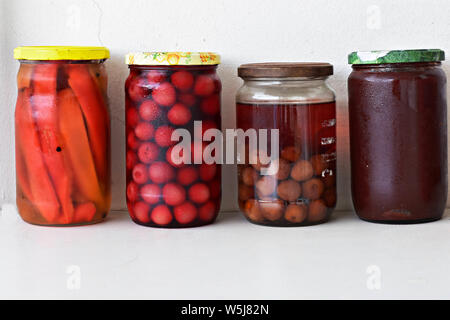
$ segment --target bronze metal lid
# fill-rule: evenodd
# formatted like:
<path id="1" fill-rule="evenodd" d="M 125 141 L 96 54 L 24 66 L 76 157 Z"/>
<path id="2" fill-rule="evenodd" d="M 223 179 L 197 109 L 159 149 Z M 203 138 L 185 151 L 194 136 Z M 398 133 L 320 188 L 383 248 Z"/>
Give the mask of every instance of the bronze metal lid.
<path id="1" fill-rule="evenodd" d="M 280 78 L 303 77 L 319 77 L 328 76 L 333 74 L 333 67 L 330 63 L 310 62 L 270 62 L 266 63 L 253 63 L 241 65 L 238 69 L 238 76 L 242 78 Z"/>

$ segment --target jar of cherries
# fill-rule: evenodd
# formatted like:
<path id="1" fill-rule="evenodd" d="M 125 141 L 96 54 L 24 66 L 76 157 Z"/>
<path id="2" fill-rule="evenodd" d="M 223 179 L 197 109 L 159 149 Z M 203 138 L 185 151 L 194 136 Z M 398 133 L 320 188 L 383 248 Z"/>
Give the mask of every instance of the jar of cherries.
<path id="1" fill-rule="evenodd" d="M 220 62 L 219 55 L 212 53 L 174 52 L 144 52 L 128 54 L 125 58 L 131 72 L 125 84 L 126 98 L 126 136 L 127 204 L 131 218 L 138 224 L 147 226 L 172 228 L 200 226 L 212 223 L 216 218 L 220 208 L 221 188 L 221 164 L 204 161 L 203 152 L 209 143 L 203 140 L 203 134 L 212 129 L 220 129 L 221 125 L 220 111 L 221 107 L 220 95 L 221 91 L 221 83 L 216 73 L 217 66 Z M 189 152 L 178 147 L 180 135 L 189 140 Z"/>
<path id="2" fill-rule="evenodd" d="M 276 226 L 297 226 L 317 224 L 327 221 L 336 204 L 336 118 L 335 95 L 325 81 L 333 72 L 333 66 L 327 63 L 257 63 L 241 65 L 238 70 L 238 74 L 245 82 L 239 90 L 236 99 L 237 128 L 245 132 L 245 157 L 241 157 L 241 162 L 238 166 L 238 201 L 241 210 L 249 221 L 258 224 Z M 270 161 L 266 162 L 262 161 L 270 152 Z M 260 141 L 256 142 L 251 140 L 256 137 Z M 268 134 L 275 130 L 277 135 Z M 268 136 L 262 141 L 265 134 Z"/>

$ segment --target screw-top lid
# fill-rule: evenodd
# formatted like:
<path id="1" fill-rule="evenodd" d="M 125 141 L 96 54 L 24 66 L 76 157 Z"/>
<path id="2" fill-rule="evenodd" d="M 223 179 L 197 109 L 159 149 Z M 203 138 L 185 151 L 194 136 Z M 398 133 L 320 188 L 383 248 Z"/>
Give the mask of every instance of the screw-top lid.
<path id="1" fill-rule="evenodd" d="M 125 63 L 129 65 L 216 65 L 220 64 L 220 57 L 217 53 L 209 52 L 138 52 L 134 53 L 128 53 L 125 58 Z"/>
<path id="2" fill-rule="evenodd" d="M 296 63 L 284 62 L 270 62 L 268 63 L 253 63 L 241 65 L 238 69 L 238 76 L 242 78 L 276 78 L 311 77 L 319 77 L 328 76 L 333 74 L 333 67 L 330 63 L 310 62 L 300 62 Z"/>
<path id="3" fill-rule="evenodd" d="M 14 49 L 14 58 L 18 60 L 34 60 L 38 61 L 61 60 L 101 60 L 109 58 L 110 54 L 108 49 L 104 47 L 69 46 L 22 46 Z"/>
<path id="4" fill-rule="evenodd" d="M 437 62 L 445 60 L 445 51 L 438 49 L 415 49 L 413 50 L 388 50 L 366 51 L 359 51 L 353 52 L 348 55 L 348 64 L 379 64 L 402 63 L 425 62 Z"/>

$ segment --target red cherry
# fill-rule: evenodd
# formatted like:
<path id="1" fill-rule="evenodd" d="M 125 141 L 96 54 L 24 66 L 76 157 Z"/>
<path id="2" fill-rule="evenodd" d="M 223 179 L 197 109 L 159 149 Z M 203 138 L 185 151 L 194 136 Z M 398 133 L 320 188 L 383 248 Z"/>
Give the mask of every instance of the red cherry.
<path id="1" fill-rule="evenodd" d="M 204 221 L 213 221 L 217 213 L 216 206 L 214 202 L 213 201 L 209 201 L 203 205 L 199 208 L 199 218 Z"/>
<path id="2" fill-rule="evenodd" d="M 197 101 L 196 97 L 194 95 L 186 93 L 179 95 L 179 101 L 188 107 L 191 107 L 195 105 Z"/>
<path id="3" fill-rule="evenodd" d="M 156 70 L 151 70 L 147 72 L 146 77 L 147 75 L 147 80 L 150 85 L 150 86 L 154 86 L 164 81 L 165 79 L 165 75 L 163 72 Z"/>
<path id="4" fill-rule="evenodd" d="M 160 126 L 156 131 L 154 137 L 155 135 L 155 140 L 158 145 L 162 147 L 167 147 L 172 145 L 176 143 L 176 141 L 171 141 L 171 137 L 172 133 L 175 129 L 169 126 Z"/>
<path id="5" fill-rule="evenodd" d="M 161 113 L 159 108 L 155 102 L 151 100 L 147 100 L 143 102 L 142 103 L 139 108 L 139 114 L 142 119 L 146 121 L 151 121 L 155 120 L 159 117 Z"/>
<path id="6" fill-rule="evenodd" d="M 204 153 L 205 149 L 208 145 L 211 142 L 201 142 L 198 140 L 191 142 L 191 160 L 194 164 L 196 159 L 199 162 L 203 163 L 205 159 L 204 158 Z M 212 152 L 213 157 L 214 156 L 216 152 Z M 208 151 L 208 155 L 209 157 L 209 153 Z M 195 163 L 197 164 L 199 164 L 199 163 Z"/>
<path id="7" fill-rule="evenodd" d="M 206 96 L 210 95 L 214 92 L 215 88 L 215 84 L 213 79 L 210 77 L 206 75 L 198 75 L 196 79 L 194 87 L 194 91 L 196 95 L 202 96 Z"/>
<path id="8" fill-rule="evenodd" d="M 134 181 L 139 184 L 143 184 L 147 182 L 148 180 L 148 171 L 147 167 L 143 164 L 140 164 L 140 163 L 136 165 L 135 166 L 132 171 L 132 176 Z"/>
<path id="9" fill-rule="evenodd" d="M 189 109 L 184 105 L 180 103 L 177 103 L 170 109 L 167 115 L 168 118 L 171 123 L 175 125 L 183 125 L 187 124 L 190 120 L 192 116 L 192 115 Z"/>
<path id="10" fill-rule="evenodd" d="M 150 140 L 153 136 L 154 132 L 154 128 L 153 125 L 147 122 L 140 122 L 135 128 L 135 136 L 141 140 Z"/>
<path id="11" fill-rule="evenodd" d="M 170 83 L 166 82 L 165 82 L 154 88 L 152 94 L 153 100 L 157 103 L 162 106 L 170 106 L 174 104 L 176 99 L 176 93 L 174 88 Z"/>
<path id="12" fill-rule="evenodd" d="M 202 183 L 196 183 L 190 187 L 188 191 L 189 197 L 194 203 L 200 204 L 206 202 L 210 197 L 210 193 L 209 189 L 206 184 Z"/>
<path id="13" fill-rule="evenodd" d="M 147 143 L 142 143 L 138 149 L 138 157 L 140 161 L 147 164 L 157 159 L 159 150 L 156 144 L 151 142 L 145 142 Z"/>
<path id="14" fill-rule="evenodd" d="M 126 112 L 126 121 L 128 126 L 133 128 L 138 124 L 139 120 L 139 113 L 137 109 L 133 107 L 129 108 L 128 108 Z"/>
<path id="15" fill-rule="evenodd" d="M 135 165 L 138 161 L 138 157 L 137 157 L 136 153 L 130 150 L 126 152 L 126 168 L 129 170 L 131 170 Z"/>
<path id="16" fill-rule="evenodd" d="M 162 191 L 164 200 L 167 204 L 172 206 L 176 206 L 184 202 L 186 198 L 186 193 L 185 189 L 181 186 L 177 184 L 173 183 L 169 183 L 164 186 Z"/>
<path id="17" fill-rule="evenodd" d="M 220 99 L 219 95 L 215 94 L 214 94 L 202 100 L 201 104 L 201 108 L 202 112 L 208 115 L 215 115 L 220 112 Z"/>
<path id="18" fill-rule="evenodd" d="M 187 166 L 180 168 L 177 173 L 177 179 L 180 184 L 184 186 L 190 185 L 198 179 L 198 173 L 194 166 Z"/>
<path id="19" fill-rule="evenodd" d="M 221 184 L 219 180 L 215 180 L 211 182 L 209 186 L 210 190 L 211 197 L 215 199 L 220 197 L 221 193 Z"/>
<path id="20" fill-rule="evenodd" d="M 146 224 L 150 222 L 149 212 L 150 210 L 150 206 L 148 203 L 141 201 L 134 204 L 134 208 L 133 209 L 134 215 L 139 222 Z"/>
<path id="21" fill-rule="evenodd" d="M 172 84 L 179 90 L 182 91 L 186 91 L 190 90 L 194 82 L 194 78 L 192 74 L 190 72 L 184 71 L 179 71 L 172 74 L 171 79 Z"/>
<path id="22" fill-rule="evenodd" d="M 218 78 L 214 79 L 215 88 L 214 92 L 219 93 L 220 93 L 222 89 L 222 85 L 220 79 L 216 79 Z"/>
<path id="23" fill-rule="evenodd" d="M 197 209 L 192 203 L 188 202 L 184 202 L 184 203 L 180 205 L 175 207 L 173 211 L 174 213 L 175 219 L 181 224 L 188 224 L 195 220 L 195 219 L 197 215 Z"/>
<path id="24" fill-rule="evenodd" d="M 177 164 L 172 160 L 172 153 L 174 146 L 173 146 L 169 148 L 166 153 L 166 161 L 172 165 L 172 166 L 177 167 L 177 168 L 182 167 L 190 161 L 190 160 L 187 153 L 185 156 L 183 150 L 180 150 L 179 157 L 181 157 L 183 161 L 181 163 Z"/>
<path id="25" fill-rule="evenodd" d="M 140 194 L 142 199 L 148 203 L 150 204 L 154 204 L 158 203 L 162 196 L 160 187 L 158 185 L 154 184 L 147 184 L 140 189 Z"/>
<path id="26" fill-rule="evenodd" d="M 138 76 L 133 79 L 129 82 L 129 86 L 127 92 L 130 99 L 136 102 L 142 100 L 147 96 L 149 92 L 145 78 L 140 77 Z"/>
<path id="27" fill-rule="evenodd" d="M 215 164 L 201 164 L 200 167 L 199 171 L 200 177 L 203 181 L 208 181 L 212 180 L 215 176 L 217 171 L 217 165 Z"/>
<path id="28" fill-rule="evenodd" d="M 127 201 L 127 208 L 130 216 L 133 220 L 137 220 L 136 219 L 134 212 L 134 205 L 129 201 Z"/>
<path id="29" fill-rule="evenodd" d="M 149 168 L 149 176 L 151 181 L 158 184 L 166 183 L 173 179 L 175 176 L 175 172 L 173 168 L 170 164 L 161 161 L 157 161 L 157 162 L 152 163 Z"/>
<path id="30" fill-rule="evenodd" d="M 171 213 L 169 209 L 166 205 L 158 205 L 152 210 L 151 215 L 151 219 L 155 224 L 162 225 L 167 225 L 171 222 L 173 218 Z"/>
<path id="31" fill-rule="evenodd" d="M 132 181 L 128 184 L 127 189 L 127 198 L 130 202 L 134 202 L 138 199 L 139 191 L 139 186 L 133 181 Z"/>
<path id="32" fill-rule="evenodd" d="M 140 144 L 139 140 L 136 137 L 133 131 L 130 131 L 127 137 L 127 141 L 129 148 L 135 150 L 139 148 Z"/>
<path id="33" fill-rule="evenodd" d="M 131 82 L 138 76 L 138 73 L 134 70 L 130 70 L 130 73 L 125 82 L 125 88 L 127 91 L 129 87 Z"/>

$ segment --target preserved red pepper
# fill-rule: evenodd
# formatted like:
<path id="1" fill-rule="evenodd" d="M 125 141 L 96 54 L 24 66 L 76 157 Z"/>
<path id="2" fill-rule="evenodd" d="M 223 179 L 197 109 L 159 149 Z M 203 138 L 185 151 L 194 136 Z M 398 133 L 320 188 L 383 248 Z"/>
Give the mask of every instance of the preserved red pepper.
<path id="1" fill-rule="evenodd" d="M 250 143 L 250 139 L 245 140 L 246 162 L 238 165 L 238 197 L 239 207 L 249 221 L 258 224 L 276 226 L 300 226 L 321 223 L 328 220 L 336 204 L 336 110 L 334 93 L 325 83 L 326 78 L 332 74 L 332 65 L 324 63 L 264 63 L 242 65 L 237 73 L 246 81 L 237 94 L 237 127 L 245 132 L 264 130 L 278 130 L 278 140 L 272 149 L 272 136 L 268 134 L 266 152 L 271 155 L 271 163 L 263 164 L 260 158 L 261 143 L 256 150 Z M 275 163 L 277 169 L 273 172 L 263 172 L 263 168 L 269 168 Z M 251 163 L 251 155 L 257 154 L 255 162 Z M 278 157 L 272 158 L 274 150 Z"/>
<path id="2" fill-rule="evenodd" d="M 126 99 L 127 177 L 127 203 L 130 215 L 134 222 L 141 225 L 156 227 L 175 228 L 200 226 L 212 223 L 216 218 L 220 208 L 221 165 L 217 163 L 206 163 L 202 157 L 199 161 L 193 161 L 194 151 L 192 147 L 192 157 L 182 155 L 181 163 L 175 160 L 177 141 L 172 141 L 172 134 L 179 129 L 186 130 L 192 139 L 196 136 L 194 130 L 195 121 L 201 123 L 202 133 L 208 129 L 221 129 L 220 108 L 221 81 L 215 73 L 221 58 L 215 53 L 165 52 L 153 53 L 129 53 L 126 58 L 130 73 L 125 85 Z"/>
<path id="3" fill-rule="evenodd" d="M 20 215 L 27 222 L 39 225 L 61 226 L 90 224 L 102 221 L 109 211 L 111 195 L 110 190 L 110 127 L 106 96 L 106 75 L 103 63 L 109 56 L 109 52 L 106 48 L 96 47 L 20 47 L 15 49 L 14 55 L 21 63 L 17 79 L 18 87 L 18 95 L 15 114 L 17 194 L 16 200 Z"/>
<path id="4" fill-rule="evenodd" d="M 444 211 L 447 197 L 447 126 L 446 77 L 440 61 L 444 60 L 444 51 L 434 50 L 410 50 L 355 52 L 348 56 L 353 70 L 348 80 L 352 187 L 353 202 L 356 212 L 361 219 L 374 222 L 393 223 L 417 223 L 440 219 Z"/>

